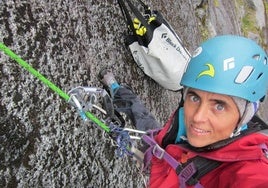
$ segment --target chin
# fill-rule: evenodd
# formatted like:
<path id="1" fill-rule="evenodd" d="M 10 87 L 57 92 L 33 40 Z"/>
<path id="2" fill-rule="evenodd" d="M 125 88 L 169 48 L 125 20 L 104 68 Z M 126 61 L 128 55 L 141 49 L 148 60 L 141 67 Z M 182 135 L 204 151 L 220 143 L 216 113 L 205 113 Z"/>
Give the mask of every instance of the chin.
<path id="1" fill-rule="evenodd" d="M 189 144 L 194 147 L 203 147 L 208 145 L 211 143 L 206 143 L 202 142 L 189 139 L 188 140 Z"/>

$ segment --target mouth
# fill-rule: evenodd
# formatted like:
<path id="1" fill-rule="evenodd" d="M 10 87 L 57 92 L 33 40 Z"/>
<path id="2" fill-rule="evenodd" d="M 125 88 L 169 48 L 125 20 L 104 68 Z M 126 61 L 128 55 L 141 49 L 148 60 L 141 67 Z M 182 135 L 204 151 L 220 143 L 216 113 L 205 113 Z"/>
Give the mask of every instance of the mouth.
<path id="1" fill-rule="evenodd" d="M 209 131 L 195 127 L 192 125 L 190 127 L 190 132 L 191 130 L 192 134 L 197 135 L 201 135 L 199 136 L 203 135 L 207 135 L 212 131 Z"/>

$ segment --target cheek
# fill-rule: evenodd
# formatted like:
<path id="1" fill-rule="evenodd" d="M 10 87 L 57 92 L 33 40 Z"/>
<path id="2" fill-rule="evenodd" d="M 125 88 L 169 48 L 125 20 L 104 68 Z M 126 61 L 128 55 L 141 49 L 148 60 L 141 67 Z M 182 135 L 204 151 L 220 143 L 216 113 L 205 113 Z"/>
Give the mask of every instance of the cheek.
<path id="1" fill-rule="evenodd" d="M 224 121 L 220 120 L 220 121 L 215 120 L 212 124 L 214 125 L 213 127 L 214 131 L 217 135 L 221 135 L 230 136 L 231 134 L 234 130 L 236 126 L 236 123 L 232 121 L 229 121 L 225 119 Z"/>
<path id="2" fill-rule="evenodd" d="M 233 108 L 234 110 L 228 113 L 226 113 L 226 119 L 225 117 L 224 122 L 229 125 L 228 127 L 232 130 L 234 130 L 237 126 L 239 122 L 240 118 L 239 112 L 238 109 L 236 109 L 235 107 Z"/>
<path id="3" fill-rule="evenodd" d="M 220 134 L 221 136 L 222 137 L 218 140 L 228 138 L 233 132 L 237 126 L 237 124 L 239 120 L 239 115 L 237 115 L 234 113 L 232 114 L 228 115 L 218 118 L 220 117 L 216 118 L 216 116 L 211 122 L 212 127 L 213 125 L 214 133 L 219 136 Z"/>
<path id="4" fill-rule="evenodd" d="M 195 109 L 194 108 L 189 106 L 190 105 L 185 104 L 187 105 L 184 105 L 184 119 L 186 126 L 187 124 L 187 123 L 191 118 L 192 120 L 192 118 L 194 115 Z"/>
<path id="5" fill-rule="evenodd" d="M 239 116 L 233 115 L 234 116 L 229 116 L 231 117 L 227 118 L 223 121 L 225 124 L 225 129 L 232 133 L 237 126 L 239 120 Z"/>

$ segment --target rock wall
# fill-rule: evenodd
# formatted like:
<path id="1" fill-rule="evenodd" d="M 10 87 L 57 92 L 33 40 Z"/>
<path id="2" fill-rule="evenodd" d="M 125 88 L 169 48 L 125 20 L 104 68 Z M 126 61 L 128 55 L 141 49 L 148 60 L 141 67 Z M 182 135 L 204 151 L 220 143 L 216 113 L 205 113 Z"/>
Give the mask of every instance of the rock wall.
<path id="1" fill-rule="evenodd" d="M 101 130 L 95 128 L 93 124 L 83 122 L 72 107 L 8 57 L 0 52 L 0 100 L 0 187 L 144 187 L 143 179 L 133 162 L 127 158 L 118 158 L 114 153 L 114 148 Z M 135 64 L 128 49 L 124 44 L 124 36 L 126 29 L 119 7 L 115 0 L 97 1 L 75 1 L 67 0 L 51 1 L 31 0 L 27 1 L 17 0 L 1 0 L 0 5 L 0 41 L 4 43 L 51 81 L 66 92 L 77 86 L 101 86 L 96 75 L 103 66 L 112 66 L 116 77 L 120 82 L 129 84 L 137 93 L 160 122 L 164 123 L 167 119 L 169 114 L 176 108 L 179 98 L 178 93 L 165 90 L 145 75 Z M 215 1 L 201 1 L 196 0 L 180 1 L 172 0 L 168 1 L 146 1 L 153 8 L 159 10 L 164 14 L 191 53 L 205 37 L 223 33 L 232 33 L 241 34 L 239 16 L 235 16 L 236 12 L 229 12 L 233 4 L 231 0 L 215 5 Z M 266 101 L 261 114 L 268 123 L 268 116 L 264 109 L 268 105 Z M 267 12 L 265 22 L 263 27 L 267 29 Z M 261 36 L 264 42 L 264 46 L 268 44 L 266 39 Z M 208 28 L 208 34 L 204 35 L 204 28 Z"/>

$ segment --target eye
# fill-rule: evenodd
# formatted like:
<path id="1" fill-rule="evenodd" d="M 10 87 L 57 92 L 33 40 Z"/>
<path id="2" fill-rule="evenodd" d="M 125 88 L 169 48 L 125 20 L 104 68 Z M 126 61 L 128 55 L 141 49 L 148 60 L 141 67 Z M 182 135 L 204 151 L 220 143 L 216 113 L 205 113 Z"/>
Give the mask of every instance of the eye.
<path id="1" fill-rule="evenodd" d="M 200 100 L 200 98 L 196 95 L 190 95 L 189 97 L 192 102 L 199 102 Z"/>
<path id="2" fill-rule="evenodd" d="M 218 103 L 215 105 L 215 109 L 218 111 L 223 111 L 225 108 L 224 104 L 220 103 Z"/>

